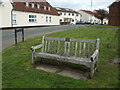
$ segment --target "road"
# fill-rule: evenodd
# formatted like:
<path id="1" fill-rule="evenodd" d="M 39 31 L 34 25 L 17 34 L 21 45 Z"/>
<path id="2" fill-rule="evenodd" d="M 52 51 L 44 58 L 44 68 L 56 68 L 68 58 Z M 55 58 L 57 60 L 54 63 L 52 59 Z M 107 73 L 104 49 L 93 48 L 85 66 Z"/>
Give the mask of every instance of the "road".
<path id="1" fill-rule="evenodd" d="M 60 31 L 65 30 L 74 29 L 75 28 L 79 28 L 86 27 L 86 25 L 64 25 L 62 26 L 58 26 L 44 27 L 31 28 L 27 28 L 24 30 L 25 34 L 25 39 L 27 39 L 31 37 L 42 35 L 46 34 Z M 15 37 L 14 39 L 15 35 L 14 30 L 10 29 L 12 30 L 2 30 L 2 50 L 8 47 L 9 47 L 15 43 Z M 19 31 L 18 36 L 18 41 L 22 40 L 21 39 L 21 34 Z"/>

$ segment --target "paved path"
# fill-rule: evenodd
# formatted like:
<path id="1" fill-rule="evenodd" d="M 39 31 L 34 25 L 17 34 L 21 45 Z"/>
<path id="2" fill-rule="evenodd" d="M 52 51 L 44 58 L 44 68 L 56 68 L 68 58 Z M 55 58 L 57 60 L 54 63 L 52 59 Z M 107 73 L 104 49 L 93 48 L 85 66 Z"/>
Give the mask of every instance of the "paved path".
<path id="1" fill-rule="evenodd" d="M 50 33 L 54 32 L 58 32 L 59 31 L 72 29 L 77 28 L 82 28 L 87 26 L 85 25 L 65 25 L 63 26 L 58 26 L 44 27 L 30 28 L 26 28 L 25 31 L 25 39 L 27 39 L 31 37 L 37 36 Z M 15 42 L 14 37 L 15 37 L 14 30 L 3 30 L 2 33 L 2 50 L 8 47 L 9 47 L 15 43 L 14 40 Z M 17 41 L 20 41 L 21 37 L 21 33 L 18 33 L 18 36 L 19 40 Z M 1 38 L 1 34 L 0 36 Z"/>

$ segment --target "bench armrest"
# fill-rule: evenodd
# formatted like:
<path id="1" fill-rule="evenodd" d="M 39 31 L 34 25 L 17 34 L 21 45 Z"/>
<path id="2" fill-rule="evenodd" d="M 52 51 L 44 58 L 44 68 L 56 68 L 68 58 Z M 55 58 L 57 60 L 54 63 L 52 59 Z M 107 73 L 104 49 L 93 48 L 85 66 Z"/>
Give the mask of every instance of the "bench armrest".
<path id="1" fill-rule="evenodd" d="M 43 44 L 39 44 L 41 45 L 33 46 L 32 45 L 31 50 L 34 51 L 35 50 L 43 47 Z"/>
<path id="2" fill-rule="evenodd" d="M 95 51 L 91 57 L 91 61 L 95 60 L 95 59 L 98 55 L 99 50 L 98 49 L 96 50 Z"/>

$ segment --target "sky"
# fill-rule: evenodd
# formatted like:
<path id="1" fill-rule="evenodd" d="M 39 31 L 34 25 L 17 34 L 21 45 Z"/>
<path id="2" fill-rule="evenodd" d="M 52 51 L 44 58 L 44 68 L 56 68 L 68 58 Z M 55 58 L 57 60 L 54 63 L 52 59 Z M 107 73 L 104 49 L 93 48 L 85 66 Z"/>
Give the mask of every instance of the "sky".
<path id="1" fill-rule="evenodd" d="M 54 7 L 60 7 L 73 9 L 77 11 L 81 9 L 90 10 L 91 10 L 91 1 L 92 1 L 92 10 L 97 9 L 102 9 L 109 10 L 109 8 L 106 8 L 116 0 L 48 0 L 47 1 Z"/>

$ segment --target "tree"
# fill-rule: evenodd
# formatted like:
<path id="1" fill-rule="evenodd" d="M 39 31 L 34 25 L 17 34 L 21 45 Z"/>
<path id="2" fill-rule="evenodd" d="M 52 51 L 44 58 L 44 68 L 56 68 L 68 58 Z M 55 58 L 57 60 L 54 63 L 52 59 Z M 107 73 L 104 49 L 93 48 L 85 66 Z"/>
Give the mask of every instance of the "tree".
<path id="1" fill-rule="evenodd" d="M 109 14 L 106 10 L 102 9 L 98 9 L 100 10 L 94 10 L 94 16 L 99 19 L 101 20 L 101 25 L 103 25 L 103 21 L 106 17 L 107 19 Z"/>

